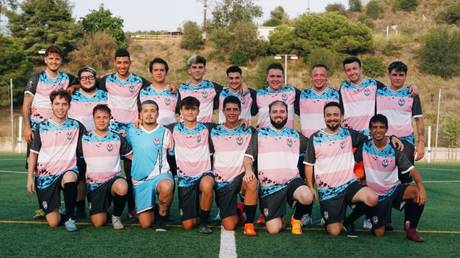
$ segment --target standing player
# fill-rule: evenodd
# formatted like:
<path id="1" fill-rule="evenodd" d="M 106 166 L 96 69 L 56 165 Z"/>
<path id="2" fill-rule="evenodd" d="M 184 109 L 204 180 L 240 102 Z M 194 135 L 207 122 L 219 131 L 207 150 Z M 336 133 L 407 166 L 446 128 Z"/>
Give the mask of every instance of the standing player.
<path id="1" fill-rule="evenodd" d="M 213 110 L 218 107 L 218 97 L 223 87 L 217 83 L 202 79 L 206 72 L 206 59 L 199 55 L 192 55 L 187 61 L 187 71 L 189 75 L 189 82 L 183 83 L 178 87 L 181 98 L 191 96 L 199 100 L 200 104 L 200 108 L 198 116 L 198 122 L 208 123 L 212 121 Z"/>
<path id="2" fill-rule="evenodd" d="M 178 182 L 179 204 L 180 212 L 184 229 L 190 229 L 198 224 L 198 216 L 199 218 L 199 232 L 206 234 L 212 233 L 212 229 L 209 227 L 208 222 L 213 198 L 214 176 L 211 166 L 209 139 L 210 126 L 197 121 L 198 115 L 200 111 L 200 102 L 194 97 L 189 96 L 182 99 L 180 103 L 180 110 L 183 122 L 167 125 L 171 129 L 174 142 L 174 149 L 176 161 L 178 168 Z"/>
<path id="3" fill-rule="evenodd" d="M 50 98 L 53 114 L 51 119 L 43 121 L 36 125 L 30 151 L 27 182 L 27 191 L 33 193 L 37 191 L 39 202 L 46 214 L 46 219 L 50 227 L 57 227 L 61 222 L 61 215 L 58 210 L 60 205 L 60 191 L 63 190 L 64 194 L 65 212 L 64 224 L 67 231 L 72 232 L 78 230 L 74 220 L 74 216 L 77 193 L 77 189 L 78 169 L 76 165 L 77 151 L 77 144 L 79 146 L 81 137 L 85 130 L 83 125 L 77 121 L 66 116 L 70 107 L 71 97 L 65 90 L 61 89 L 50 94 Z"/>
<path id="4" fill-rule="evenodd" d="M 211 135 L 212 145 L 214 149 L 214 168 L 216 184 L 216 199 L 219 209 L 223 227 L 227 230 L 234 230 L 238 224 L 237 207 L 237 198 L 240 191 L 244 193 L 244 212 L 246 215 L 246 220 L 244 226 L 244 234 L 248 236 L 255 236 L 256 232 L 253 224 L 257 206 L 257 180 L 254 174 L 252 166 L 252 160 L 245 156 L 255 130 L 251 128 L 246 128 L 241 125 L 239 119 L 241 112 L 242 106 L 239 98 L 235 96 L 227 96 L 223 102 L 223 110 L 225 118 L 224 123 L 211 129 Z"/>
<path id="5" fill-rule="evenodd" d="M 152 100 L 147 100 L 141 103 L 139 115 L 141 120 L 141 125 L 138 127 L 131 125 L 127 131 L 127 139 L 132 146 L 133 150 L 133 163 L 131 169 L 131 173 L 134 189 L 135 205 L 141 227 L 148 228 L 152 226 L 155 218 L 154 208 L 156 196 L 158 195 L 158 209 L 159 217 L 155 219 L 158 221 L 156 231 L 167 231 L 165 224 L 166 216 L 173 197 L 174 180 L 169 167 L 166 156 L 168 149 L 171 150 L 173 142 L 170 131 L 157 122 L 159 115 L 159 106 Z"/>
<path id="6" fill-rule="evenodd" d="M 173 123 L 177 121 L 176 116 L 179 112 L 179 101 L 180 97 L 177 92 L 173 92 L 170 86 L 166 81 L 166 77 L 168 73 L 169 69 L 168 63 L 164 59 L 156 57 L 149 64 L 149 70 L 152 76 L 152 84 L 145 88 L 141 89 L 139 96 L 139 102 L 142 103 L 147 100 L 152 100 L 156 102 L 159 106 L 159 111 L 158 124 L 164 125 Z"/>
<path id="7" fill-rule="evenodd" d="M 224 106 L 223 104 L 226 97 L 230 96 L 234 96 L 238 97 L 241 103 L 241 111 L 240 118 L 244 119 L 250 123 L 251 123 L 252 117 L 257 114 L 256 91 L 249 88 L 247 93 L 244 93 L 243 81 L 242 72 L 241 68 L 237 66 L 231 66 L 226 70 L 228 87 L 223 88 L 219 95 L 219 123 L 221 124 L 226 121 L 224 113 Z"/>
<path id="8" fill-rule="evenodd" d="M 267 75 L 267 81 L 268 85 L 262 88 L 257 91 L 257 106 L 259 111 L 258 124 L 258 128 L 261 128 L 270 126 L 269 109 L 270 102 L 279 101 L 283 101 L 288 106 L 288 118 L 286 126 L 290 128 L 294 128 L 294 118 L 295 114 L 298 114 L 298 104 L 300 93 L 300 91 L 293 86 L 284 84 L 284 69 L 282 65 L 278 63 L 273 63 L 268 66 L 266 71 Z"/>
<path id="9" fill-rule="evenodd" d="M 426 192 L 420 175 L 404 154 L 394 148 L 390 143 L 389 139 L 386 135 L 389 127 L 387 118 L 384 115 L 378 114 L 370 119 L 369 128 L 372 136 L 372 140 L 366 142 L 359 150 L 356 154 L 357 161 L 363 160 L 364 164 L 367 185 L 378 194 L 379 200 L 377 206 L 373 208 L 371 218 L 374 234 L 379 237 L 384 235 L 385 231 L 385 225 L 391 220 L 391 211 L 392 207 L 405 211 L 404 228 L 408 239 L 417 242 L 424 242 L 423 238 L 418 235 L 417 228 L 424 206 L 426 199 Z M 403 185 L 398 178 L 398 169 L 404 174 L 409 174 L 415 179 L 416 185 Z M 356 210 L 343 222 L 349 228 L 353 228 L 352 223 L 363 214 Z"/>
<path id="10" fill-rule="evenodd" d="M 76 90 L 72 93 L 72 104 L 69 110 L 69 117 L 75 119 L 80 122 L 85 126 L 86 130 L 90 131 L 94 129 L 93 112 L 94 107 L 99 104 L 107 104 L 107 94 L 104 90 L 97 89 L 96 76 L 96 69 L 86 66 L 78 70 L 78 76 L 80 83 L 80 88 Z M 76 215 L 77 218 L 85 218 L 85 180 L 86 166 L 82 157 L 78 157 L 77 164 L 79 172 L 79 178 Z"/>
<path id="11" fill-rule="evenodd" d="M 115 66 L 116 72 L 107 75 L 102 78 L 99 84 L 100 88 L 107 91 L 108 99 L 108 106 L 111 110 L 113 119 L 111 129 L 117 132 L 121 132 L 125 131 L 129 124 L 137 121 L 138 115 L 137 103 L 139 93 L 141 89 L 150 85 L 150 82 L 135 74 L 130 72 L 131 61 L 129 52 L 125 49 L 118 49 L 115 54 Z M 124 168 L 128 183 L 128 209 L 131 216 L 135 214 L 134 200 L 132 192 L 133 187 L 131 183 L 130 172 L 131 161 L 125 160 Z"/>
<path id="12" fill-rule="evenodd" d="M 283 219 L 285 214 L 286 202 L 291 206 L 295 206 L 295 211 L 291 219 L 291 233 L 294 235 L 302 235 L 302 229 L 301 218 L 308 211 L 308 206 L 312 204 L 313 200 L 313 194 L 300 176 L 298 168 L 298 162 L 301 152 L 304 152 L 307 139 L 298 132 L 293 129 L 286 126 L 288 119 L 288 107 L 286 103 L 280 100 L 272 102 L 269 106 L 269 113 L 271 124 L 269 127 L 260 128 L 254 137 L 247 154 L 253 158 L 257 157 L 258 166 L 258 177 L 260 185 L 260 189 L 261 199 L 260 203 L 265 217 L 267 231 L 271 234 L 278 234 L 284 227 L 284 223 Z"/>
<path id="13" fill-rule="evenodd" d="M 385 115 L 389 122 L 388 135 L 394 135 L 401 139 L 404 144 L 404 151 L 405 155 L 413 165 L 415 161 L 421 160 L 424 156 L 425 137 L 424 134 L 424 123 L 420 99 L 418 95 L 413 95 L 410 88 L 405 84 L 408 68 L 403 62 L 397 61 L 390 64 L 388 68 L 388 72 L 390 80 L 390 86 L 378 89 L 377 94 L 377 113 Z M 415 119 L 417 130 L 417 144 L 415 149 L 414 130 L 412 126 L 412 118 Z M 408 183 L 412 180 L 407 173 L 404 175 L 400 175 L 403 183 Z"/>
<path id="14" fill-rule="evenodd" d="M 335 102 L 329 102 L 324 107 L 324 116 L 326 128 L 318 131 L 311 136 L 308 143 L 304 161 L 306 174 L 307 184 L 311 191 L 314 191 L 313 180 L 313 165 L 314 167 L 314 180 L 318 188 L 321 213 L 325 221 L 327 232 L 331 235 L 336 236 L 340 234 L 343 227 L 342 222 L 346 214 L 346 206 L 356 204 L 356 209 L 364 209 L 368 206 L 372 207 L 376 205 L 378 200 L 376 193 L 358 181 L 353 171 L 355 162 L 352 149 L 353 147 L 357 147 L 368 138 L 364 135 L 353 130 L 342 128 L 341 124 L 343 117 L 343 110 L 339 103 Z"/>
<path id="15" fill-rule="evenodd" d="M 86 180 L 88 191 L 88 198 L 91 222 L 96 227 L 100 227 L 106 224 L 107 218 L 107 212 L 113 200 L 113 205 L 112 224 L 114 229 L 119 230 L 124 228 L 120 217 L 125 206 L 128 187 L 126 180 L 119 175 L 121 175 L 120 156 L 131 158 L 132 154 L 131 148 L 127 143 L 125 139 L 116 133 L 109 130 L 111 111 L 106 105 L 98 104 L 93 108 L 94 126 L 94 130 L 86 132 L 82 138 L 82 151 L 86 166 Z"/>

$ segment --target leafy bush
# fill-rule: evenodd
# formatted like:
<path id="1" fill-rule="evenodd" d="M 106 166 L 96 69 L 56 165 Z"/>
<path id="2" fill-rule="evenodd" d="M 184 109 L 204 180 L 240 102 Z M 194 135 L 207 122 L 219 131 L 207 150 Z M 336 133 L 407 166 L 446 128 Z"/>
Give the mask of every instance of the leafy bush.
<path id="1" fill-rule="evenodd" d="M 346 13 L 346 9 L 344 5 L 343 4 L 335 3 L 333 4 L 328 4 L 325 8 L 326 12 L 336 12 L 342 15 L 345 15 Z"/>
<path id="2" fill-rule="evenodd" d="M 380 17 L 383 11 L 382 7 L 381 6 L 377 0 L 371 0 L 366 6 L 366 15 L 371 18 L 376 19 Z"/>
<path id="3" fill-rule="evenodd" d="M 456 0 L 451 2 L 442 9 L 438 14 L 436 18 L 437 21 L 441 23 L 441 22 L 445 23 L 452 24 L 460 25 L 460 0 Z"/>
<path id="4" fill-rule="evenodd" d="M 181 41 L 180 47 L 184 49 L 193 50 L 201 49 L 203 47 L 204 41 L 202 36 L 202 32 L 200 28 L 195 22 L 189 21 L 183 25 L 183 33 Z"/>
<path id="5" fill-rule="evenodd" d="M 313 49 L 310 53 L 307 60 L 307 64 L 311 67 L 316 64 L 325 64 L 329 69 L 331 75 L 337 68 L 338 63 L 339 65 L 339 59 L 338 55 L 334 52 L 328 49 L 323 48 L 319 48 L 317 49 Z"/>
<path id="6" fill-rule="evenodd" d="M 364 74 L 372 78 L 384 76 L 386 67 L 382 58 L 377 56 L 367 56 L 362 59 L 363 68 L 364 70 Z"/>
<path id="7" fill-rule="evenodd" d="M 388 43 L 387 43 L 382 51 L 382 53 L 386 56 L 398 56 L 400 54 L 401 46 L 398 45 L 392 41 L 388 41 Z"/>
<path id="8" fill-rule="evenodd" d="M 349 10 L 353 12 L 360 12 L 362 9 L 362 5 L 360 0 L 349 0 Z"/>
<path id="9" fill-rule="evenodd" d="M 408 12 L 415 11 L 418 5 L 417 0 L 396 0 L 394 4 L 395 9 L 400 10 L 402 10 Z"/>

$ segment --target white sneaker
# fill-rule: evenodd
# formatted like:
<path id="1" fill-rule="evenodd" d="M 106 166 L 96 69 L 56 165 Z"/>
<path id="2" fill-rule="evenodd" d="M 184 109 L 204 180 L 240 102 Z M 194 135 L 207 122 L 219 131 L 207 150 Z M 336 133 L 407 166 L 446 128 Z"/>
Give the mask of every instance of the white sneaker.
<path id="1" fill-rule="evenodd" d="M 304 214 L 301 219 L 302 226 L 304 226 L 311 225 L 312 223 L 312 217 L 308 214 Z"/>
<path id="2" fill-rule="evenodd" d="M 321 218 L 320 222 L 319 223 L 320 226 L 324 226 L 325 225 L 325 221 L 324 218 Z"/>
<path id="3" fill-rule="evenodd" d="M 112 224 L 114 229 L 116 230 L 120 230 L 124 229 L 124 226 L 121 221 L 121 217 L 117 216 L 112 216 Z"/>
<path id="4" fill-rule="evenodd" d="M 363 222 L 363 229 L 368 229 L 368 230 L 372 229 L 372 224 L 370 220 L 371 219 L 365 219 Z"/>

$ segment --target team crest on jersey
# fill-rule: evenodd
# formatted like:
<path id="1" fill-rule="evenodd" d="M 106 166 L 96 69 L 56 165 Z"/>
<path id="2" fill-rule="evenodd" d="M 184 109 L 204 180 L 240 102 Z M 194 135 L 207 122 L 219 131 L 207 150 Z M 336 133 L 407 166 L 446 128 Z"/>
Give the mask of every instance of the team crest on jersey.
<path id="1" fill-rule="evenodd" d="M 405 99 L 401 98 L 400 98 L 398 102 L 398 105 L 402 107 L 402 105 L 403 107 L 405 103 Z"/>
<path id="2" fill-rule="evenodd" d="M 169 106 L 171 103 L 171 99 L 169 98 L 165 98 L 164 102 L 166 106 Z"/>
<path id="3" fill-rule="evenodd" d="M 158 145 L 159 143 L 160 145 L 160 139 L 157 137 L 156 136 L 153 140 L 154 144 Z"/>
<path id="4" fill-rule="evenodd" d="M 198 135 L 196 139 L 196 140 L 199 144 L 201 141 L 201 135 Z"/>
<path id="5" fill-rule="evenodd" d="M 323 214 L 324 219 L 327 220 L 328 218 L 328 211 L 324 211 Z"/>
<path id="6" fill-rule="evenodd" d="M 269 209 L 268 208 L 264 208 L 263 212 L 266 217 L 269 215 Z"/>
<path id="7" fill-rule="evenodd" d="M 369 96 L 370 95 L 370 91 L 367 87 L 365 90 L 364 88 L 364 94 L 365 96 Z"/>
<path id="8" fill-rule="evenodd" d="M 44 201 L 42 203 L 43 210 L 44 208 L 46 210 L 48 207 L 47 203 L 48 202 Z"/>
<path id="9" fill-rule="evenodd" d="M 106 149 L 107 147 L 107 151 L 112 152 L 113 148 L 113 144 L 109 143 L 108 145 L 107 143 Z"/>
<path id="10" fill-rule="evenodd" d="M 387 166 L 388 168 L 389 163 L 390 162 L 386 159 L 385 158 L 382 162 L 382 166 L 386 168 Z"/>
<path id="11" fill-rule="evenodd" d="M 345 143 L 343 140 L 340 144 L 340 148 L 343 149 L 345 148 Z"/>
<path id="12" fill-rule="evenodd" d="M 132 93 L 134 93 L 135 89 L 133 85 L 132 84 L 129 88 L 129 92 Z"/>
<path id="13" fill-rule="evenodd" d="M 72 138 L 72 132 L 67 132 L 66 134 L 66 138 L 67 140 L 71 140 Z"/>
<path id="14" fill-rule="evenodd" d="M 203 91 L 201 92 L 202 98 L 206 99 L 207 97 L 208 99 L 208 92 L 207 91 Z"/>
<path id="15" fill-rule="evenodd" d="M 236 143 L 241 146 L 243 143 L 243 138 L 240 136 L 239 135 L 236 139 Z"/>
<path id="16" fill-rule="evenodd" d="M 284 102 L 285 102 L 289 99 L 288 98 L 287 94 L 282 94 L 282 96 L 281 97 Z"/>
<path id="17" fill-rule="evenodd" d="M 379 220 L 377 216 L 373 216 L 372 218 L 372 222 L 375 226 L 377 224 Z"/>
<path id="18" fill-rule="evenodd" d="M 241 103 L 243 106 L 246 102 L 246 99 L 243 97 L 244 98 L 240 98 Z"/>
<path id="19" fill-rule="evenodd" d="M 293 140 L 289 138 L 288 137 L 287 142 L 288 147 L 292 147 L 293 145 Z"/>

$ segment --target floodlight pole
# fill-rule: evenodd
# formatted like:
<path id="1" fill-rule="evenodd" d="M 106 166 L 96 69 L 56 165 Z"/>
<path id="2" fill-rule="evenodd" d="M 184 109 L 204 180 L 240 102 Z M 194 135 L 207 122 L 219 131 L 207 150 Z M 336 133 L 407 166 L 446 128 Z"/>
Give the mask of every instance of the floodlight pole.
<path id="1" fill-rule="evenodd" d="M 298 59 L 298 57 L 297 55 L 289 54 L 277 54 L 274 58 L 279 60 L 283 58 L 284 58 L 284 70 L 285 68 L 284 77 L 284 84 L 287 85 L 288 81 L 288 59 L 294 60 Z"/>
<path id="2" fill-rule="evenodd" d="M 437 113 L 436 124 L 435 141 L 435 151 L 437 150 L 438 146 L 438 142 L 439 128 L 440 112 L 441 94 L 442 89 L 440 88 L 439 87 L 438 100 Z"/>
<path id="3" fill-rule="evenodd" d="M 11 132 L 11 136 L 12 152 L 14 152 L 14 147 L 15 143 L 14 138 L 14 122 L 13 105 L 13 81 L 14 80 L 10 79 L 10 114 Z"/>

